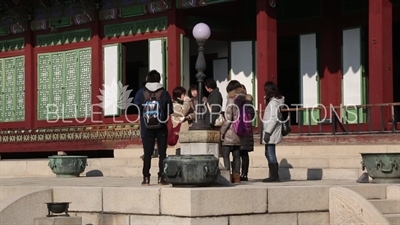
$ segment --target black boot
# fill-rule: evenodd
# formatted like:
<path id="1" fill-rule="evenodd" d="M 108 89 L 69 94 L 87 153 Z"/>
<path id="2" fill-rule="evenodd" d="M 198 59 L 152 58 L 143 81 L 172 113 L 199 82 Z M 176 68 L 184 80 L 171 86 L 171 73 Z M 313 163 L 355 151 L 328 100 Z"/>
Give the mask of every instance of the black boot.
<path id="1" fill-rule="evenodd" d="M 242 173 L 240 176 L 240 181 L 248 181 L 247 172 L 246 174 Z"/>
<path id="2" fill-rule="evenodd" d="M 280 182 L 278 173 L 279 167 L 278 163 L 274 163 L 276 164 L 268 164 L 270 173 L 270 177 L 263 180 L 263 182 Z"/>
<path id="3" fill-rule="evenodd" d="M 143 186 L 149 186 L 150 184 L 150 177 L 143 177 L 143 180 L 141 184 Z"/>
<path id="4" fill-rule="evenodd" d="M 158 184 L 161 185 L 168 185 L 168 184 L 165 179 L 164 177 L 158 177 Z"/>
<path id="5" fill-rule="evenodd" d="M 242 157 L 242 169 L 241 178 L 240 176 L 241 181 L 248 181 L 248 178 L 247 174 L 248 176 L 249 164 L 249 160 L 248 155 L 244 157 Z"/>

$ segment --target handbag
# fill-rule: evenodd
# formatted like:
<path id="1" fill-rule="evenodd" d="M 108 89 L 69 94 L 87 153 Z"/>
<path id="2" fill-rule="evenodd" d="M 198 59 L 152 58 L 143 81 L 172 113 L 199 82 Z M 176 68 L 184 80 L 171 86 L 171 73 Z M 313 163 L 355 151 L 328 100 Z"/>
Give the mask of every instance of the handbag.
<path id="1" fill-rule="evenodd" d="M 221 114 L 219 114 L 219 116 L 216 120 L 214 124 L 215 127 L 220 127 L 224 124 L 225 120 L 224 116 L 221 112 Z M 211 109 L 211 108 L 208 102 L 206 103 L 207 105 L 207 107 L 210 113 L 212 112 Z"/>
<path id="2" fill-rule="evenodd" d="M 168 145 L 171 146 L 175 146 L 177 143 L 179 139 L 179 134 L 181 126 L 181 123 L 179 123 L 176 127 L 172 127 L 169 132 L 168 137 Z"/>
<path id="3" fill-rule="evenodd" d="M 281 128 L 281 132 L 282 136 L 287 136 L 290 132 L 291 134 L 291 129 L 290 127 L 289 120 L 283 122 L 282 120 L 282 116 L 281 112 L 279 112 L 280 114 L 280 121 L 282 125 Z"/>
<path id="4" fill-rule="evenodd" d="M 282 136 L 287 136 L 290 132 L 291 134 L 291 129 L 289 123 L 289 121 L 284 122 L 282 124 L 282 128 L 281 133 L 282 131 Z"/>

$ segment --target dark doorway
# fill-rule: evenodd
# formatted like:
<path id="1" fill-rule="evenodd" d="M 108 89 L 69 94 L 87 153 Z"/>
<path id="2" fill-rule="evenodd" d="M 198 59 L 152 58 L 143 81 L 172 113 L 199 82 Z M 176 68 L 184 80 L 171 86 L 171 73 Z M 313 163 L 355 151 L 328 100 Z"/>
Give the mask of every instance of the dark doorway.
<path id="1" fill-rule="evenodd" d="M 124 69 L 123 76 L 124 84 L 127 85 L 129 90 L 133 90 L 130 95 L 130 97 L 134 97 L 138 90 L 142 88 L 146 78 L 148 71 L 148 59 L 149 55 L 148 44 L 148 40 L 141 41 L 131 42 L 123 44 L 123 57 Z M 129 107 L 126 113 L 129 114 L 138 114 L 138 109 L 135 107 Z"/>
<path id="2" fill-rule="evenodd" d="M 277 48 L 278 56 L 278 86 L 282 93 L 285 97 L 285 103 L 290 107 L 296 107 L 292 105 L 301 103 L 300 94 L 300 75 L 299 61 L 300 63 L 299 54 L 299 38 L 296 34 L 295 36 L 278 37 L 278 50 Z M 291 124 L 297 124 L 296 118 L 297 118 L 296 112 L 291 112 L 290 116 L 291 118 Z"/>

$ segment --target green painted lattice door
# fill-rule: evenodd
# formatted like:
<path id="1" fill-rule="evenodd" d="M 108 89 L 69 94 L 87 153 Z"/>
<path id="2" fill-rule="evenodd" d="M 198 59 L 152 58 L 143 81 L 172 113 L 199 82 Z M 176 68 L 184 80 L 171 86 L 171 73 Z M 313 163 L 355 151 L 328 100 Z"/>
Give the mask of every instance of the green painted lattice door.
<path id="1" fill-rule="evenodd" d="M 91 48 L 51 53 L 38 55 L 38 120 L 50 120 L 78 118 L 88 118 L 91 114 Z"/>
<path id="2" fill-rule="evenodd" d="M 8 58 L 0 59 L 0 122 L 8 122 L 25 121 L 25 60 L 24 56 L 20 56 Z"/>

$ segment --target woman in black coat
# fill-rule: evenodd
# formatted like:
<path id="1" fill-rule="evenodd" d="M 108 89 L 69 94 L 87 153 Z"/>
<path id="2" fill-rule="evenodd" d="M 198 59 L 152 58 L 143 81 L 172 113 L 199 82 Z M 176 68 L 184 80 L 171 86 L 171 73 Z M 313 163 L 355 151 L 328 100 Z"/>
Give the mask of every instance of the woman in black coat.
<path id="1" fill-rule="evenodd" d="M 248 181 L 249 159 L 249 152 L 255 151 L 254 150 L 254 141 L 253 130 L 250 135 L 245 139 L 245 141 L 241 147 L 240 152 L 241 161 L 241 165 L 242 171 L 241 170 L 240 180 L 243 181 Z M 245 100 L 246 107 L 246 111 L 248 111 L 251 115 L 251 116 L 252 121 L 255 117 L 255 111 L 253 101 L 253 96 L 250 94 L 246 94 L 246 102 Z M 244 85 L 243 84 L 242 86 L 245 91 L 246 89 Z"/>

